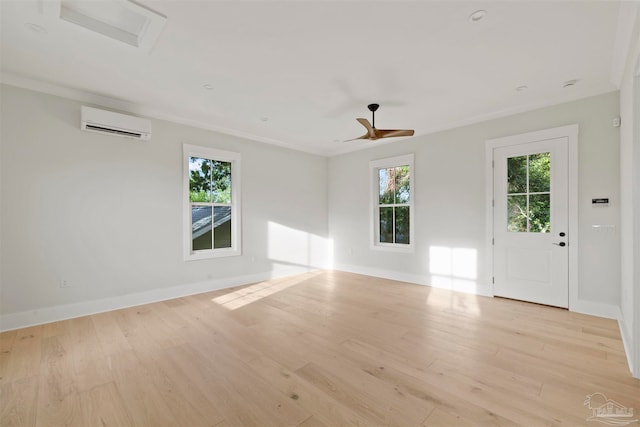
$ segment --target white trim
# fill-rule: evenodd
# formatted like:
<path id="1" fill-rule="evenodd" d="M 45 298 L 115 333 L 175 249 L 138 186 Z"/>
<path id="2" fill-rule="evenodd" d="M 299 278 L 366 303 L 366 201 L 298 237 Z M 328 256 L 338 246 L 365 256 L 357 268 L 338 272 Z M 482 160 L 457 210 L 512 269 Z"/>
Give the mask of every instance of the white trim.
<path id="1" fill-rule="evenodd" d="M 415 178 L 414 153 L 370 161 L 369 164 L 370 207 L 369 211 L 370 245 L 370 249 L 380 251 L 412 253 L 415 251 L 415 222 L 414 218 L 415 204 Z M 410 231 L 409 240 L 410 244 L 401 244 L 379 243 L 379 229 L 378 206 L 379 197 L 378 170 L 390 167 L 404 166 L 408 164 L 410 171 L 410 182 L 409 225 Z"/>
<path id="2" fill-rule="evenodd" d="M 165 288 L 155 289 L 147 291 L 114 297 L 61 305 L 8 314 L 0 315 L 0 332 L 6 331 L 89 315 L 172 299 L 236 286 L 240 286 L 304 273 L 318 270 L 310 267 L 286 267 L 276 271 L 271 271 L 248 275 L 214 279 Z"/>
<path id="3" fill-rule="evenodd" d="M 239 153 L 188 144 L 183 144 L 183 250 L 184 260 L 189 261 L 241 255 L 242 251 L 241 220 L 242 216 L 241 197 L 241 157 Z M 194 252 L 190 249 L 192 244 L 191 237 L 192 230 L 191 219 L 191 211 L 189 197 L 189 159 L 192 156 L 222 161 L 231 163 L 231 202 L 232 207 L 231 220 L 231 236 L 232 248 L 226 248 L 206 250 Z"/>
<path id="4" fill-rule="evenodd" d="M 619 306 L 612 304 L 607 304 L 588 300 L 576 299 L 570 307 L 570 311 L 583 314 L 618 320 L 623 316 Z"/>
<path id="5" fill-rule="evenodd" d="M 635 369 L 634 369 L 637 365 L 632 356 L 633 354 L 634 341 L 632 336 L 632 332 L 630 328 L 632 325 L 626 323 L 623 315 L 620 309 L 620 314 L 618 320 L 619 327 L 624 348 L 629 369 L 632 375 L 638 377 L 635 373 Z"/>
<path id="6" fill-rule="evenodd" d="M 632 303 L 633 311 L 633 323 L 630 327 L 631 340 L 629 339 L 629 348 L 627 352 L 627 356 L 632 369 L 633 377 L 640 378 L 640 185 L 638 180 L 640 177 L 640 52 L 637 55 L 637 63 L 636 74 L 633 78 L 632 87 L 633 100 L 632 113 L 634 116 L 634 126 L 632 130 L 632 175 L 633 181 L 631 198 L 633 219 L 632 229 L 634 234 L 632 245 L 632 252 L 634 260 L 632 265 L 633 273 L 632 277 L 634 302 Z"/>
<path id="7" fill-rule="evenodd" d="M 486 286 L 476 286 L 474 290 L 467 288 L 454 286 L 450 287 L 437 285 L 429 282 L 429 276 L 415 274 L 383 269 L 346 264 L 334 265 L 334 271 L 341 271 L 398 281 L 419 285 L 465 293 L 473 295 L 492 297 L 491 288 Z"/>
<path id="8" fill-rule="evenodd" d="M 487 140 L 485 144 L 485 194 L 486 252 L 486 268 L 487 274 L 486 283 L 490 285 L 493 295 L 493 278 L 494 274 L 493 261 L 493 246 L 492 241 L 494 233 L 493 226 L 493 154 L 495 148 L 528 143 L 536 141 L 566 137 L 568 138 L 568 187 L 569 191 L 568 210 L 568 234 L 570 241 L 568 248 L 569 266 L 569 310 L 581 312 L 581 303 L 578 299 L 578 250 L 579 246 L 578 225 L 578 124 L 564 126 Z"/>

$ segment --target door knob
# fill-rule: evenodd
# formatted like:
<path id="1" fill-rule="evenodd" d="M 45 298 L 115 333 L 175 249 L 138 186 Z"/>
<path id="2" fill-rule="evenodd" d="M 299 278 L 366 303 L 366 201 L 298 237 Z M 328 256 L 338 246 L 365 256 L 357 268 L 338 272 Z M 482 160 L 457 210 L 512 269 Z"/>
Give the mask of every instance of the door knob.
<path id="1" fill-rule="evenodd" d="M 564 242 L 560 242 L 558 243 L 554 243 L 552 244 L 556 245 L 563 247 L 566 246 L 566 243 Z"/>

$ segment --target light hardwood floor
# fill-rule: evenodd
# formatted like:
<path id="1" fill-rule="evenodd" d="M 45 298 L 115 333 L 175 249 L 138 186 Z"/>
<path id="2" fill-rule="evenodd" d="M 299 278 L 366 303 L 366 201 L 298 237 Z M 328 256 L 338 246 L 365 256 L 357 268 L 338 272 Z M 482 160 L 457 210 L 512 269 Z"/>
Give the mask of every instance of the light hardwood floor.
<path id="1" fill-rule="evenodd" d="M 593 412 L 583 404 L 588 394 L 598 393 L 640 413 L 640 380 L 633 379 L 628 371 L 616 322 L 538 305 L 502 299 L 480 297 L 347 273 L 315 272 L 299 276 L 193 296 L 2 333 L 0 337 L 0 421 L 2 426 L 291 426 L 310 427 L 333 426 L 566 426 L 605 425 L 586 420 Z"/>

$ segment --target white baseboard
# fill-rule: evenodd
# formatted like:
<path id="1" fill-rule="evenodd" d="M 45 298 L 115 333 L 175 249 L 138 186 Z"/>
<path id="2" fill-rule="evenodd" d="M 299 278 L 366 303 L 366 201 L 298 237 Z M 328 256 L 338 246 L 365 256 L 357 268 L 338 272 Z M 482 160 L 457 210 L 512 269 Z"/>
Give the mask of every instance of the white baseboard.
<path id="1" fill-rule="evenodd" d="M 334 270 L 342 271 L 371 276 L 422 285 L 437 288 L 445 289 L 477 295 L 486 296 L 493 296 L 491 286 L 479 284 L 470 280 L 450 278 L 436 277 L 429 275 L 420 275 L 390 270 L 344 264 L 334 265 Z"/>
<path id="2" fill-rule="evenodd" d="M 0 332 L 32 326 L 114 310 L 156 302 L 237 286 L 269 280 L 316 270 L 315 268 L 296 267 L 282 269 L 249 275 L 231 277 L 218 279 L 214 279 L 171 287 L 107 298 L 85 301 L 77 303 L 47 307 L 26 311 L 0 315 Z"/>
<path id="3" fill-rule="evenodd" d="M 585 300 L 577 300 L 569 302 L 569 310 L 578 313 L 613 319 L 619 320 L 622 316 L 620 307 L 615 305 L 596 302 Z"/>
<path id="4" fill-rule="evenodd" d="M 627 359 L 629 369 L 632 374 L 636 372 L 634 368 L 633 347 L 632 333 L 630 328 L 628 327 L 622 314 L 620 311 L 620 316 L 618 320 L 620 330 L 624 348 Z"/>

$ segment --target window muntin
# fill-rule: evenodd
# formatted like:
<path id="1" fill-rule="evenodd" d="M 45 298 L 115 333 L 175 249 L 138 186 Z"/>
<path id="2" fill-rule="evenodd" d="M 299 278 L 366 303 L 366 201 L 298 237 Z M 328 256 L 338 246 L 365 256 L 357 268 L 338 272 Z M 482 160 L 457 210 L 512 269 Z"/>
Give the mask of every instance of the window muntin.
<path id="1" fill-rule="evenodd" d="M 183 150 L 185 161 L 185 232 L 185 259 L 188 260 L 237 255 L 241 253 L 239 220 L 240 216 L 240 154 L 185 144 Z"/>
<path id="2" fill-rule="evenodd" d="M 374 161 L 370 163 L 373 181 L 373 248 L 389 248 L 393 250 L 413 250 L 413 155 L 406 155 L 393 158 Z"/>

